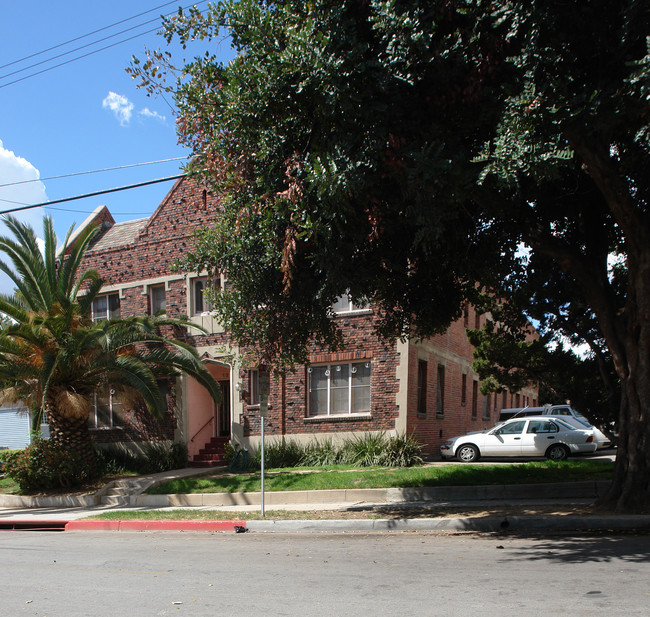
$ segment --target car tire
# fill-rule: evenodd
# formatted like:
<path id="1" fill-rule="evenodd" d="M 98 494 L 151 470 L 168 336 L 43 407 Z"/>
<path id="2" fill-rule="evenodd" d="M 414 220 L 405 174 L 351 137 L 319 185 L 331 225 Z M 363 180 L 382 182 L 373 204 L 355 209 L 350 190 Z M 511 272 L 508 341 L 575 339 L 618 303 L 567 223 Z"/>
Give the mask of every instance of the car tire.
<path id="1" fill-rule="evenodd" d="M 457 459 L 462 462 L 469 463 L 477 461 L 480 457 L 480 453 L 477 447 L 471 444 L 463 444 L 457 449 L 456 454 Z"/>
<path id="2" fill-rule="evenodd" d="M 555 461 L 562 461 L 567 459 L 569 455 L 569 451 L 564 445 L 560 444 L 552 444 L 546 451 L 545 455 L 547 459 Z"/>

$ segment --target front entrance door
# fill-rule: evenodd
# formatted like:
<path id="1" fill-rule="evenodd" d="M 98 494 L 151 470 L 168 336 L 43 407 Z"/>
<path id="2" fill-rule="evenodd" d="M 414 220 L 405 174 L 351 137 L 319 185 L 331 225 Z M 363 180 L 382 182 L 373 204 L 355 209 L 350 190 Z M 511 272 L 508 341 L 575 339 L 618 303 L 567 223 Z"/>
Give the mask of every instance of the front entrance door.
<path id="1" fill-rule="evenodd" d="M 220 380 L 219 383 L 222 393 L 222 401 L 217 407 L 216 411 L 217 437 L 229 437 L 230 435 L 231 420 L 230 405 L 230 380 Z"/>

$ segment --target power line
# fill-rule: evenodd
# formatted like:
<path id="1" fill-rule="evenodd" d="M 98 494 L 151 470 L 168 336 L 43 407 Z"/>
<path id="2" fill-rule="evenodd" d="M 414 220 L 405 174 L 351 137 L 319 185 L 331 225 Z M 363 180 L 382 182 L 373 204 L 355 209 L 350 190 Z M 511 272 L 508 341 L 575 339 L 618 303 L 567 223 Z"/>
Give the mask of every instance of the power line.
<path id="1" fill-rule="evenodd" d="M 144 22 L 94 41 L 82 45 L 32 64 L 5 74 L 0 76 L 0 80 L 50 62 L 57 59 L 71 54 L 75 52 L 97 44 L 144 26 L 158 21 L 158 17 L 157 18 Z M 146 34 L 152 30 L 138 34 L 139 35 Z M 154 29 L 157 30 L 158 26 Z"/>
<path id="2" fill-rule="evenodd" d="M 90 56 L 147 34 L 158 31 L 158 25 L 157 27 L 126 38 L 111 44 L 89 52 L 52 66 L 43 69 L 1 85 L 0 89 L 23 81 L 30 78 Z M 79 47 L 21 69 L 9 73 L 0 77 L 0 79 L 16 74 L 51 61 L 55 59 L 96 44 L 114 37 L 157 20 L 157 19 L 141 23 L 139 26 L 134 26 L 125 30 Z M 50 50 L 45 50 L 24 58 L 2 66 L 1 68 L 5 68 Z M 59 47 L 89 35 L 83 35 L 83 36 L 50 48 L 51 50 Z M 187 8 L 207 2 L 209 0 L 202 0 L 193 4 L 182 7 Z M 108 26 L 94 32 L 97 32 L 113 26 Z M 174 14 L 174 12 L 166 14 L 166 16 Z M 158 9 L 152 9 L 148 12 Z"/>
<path id="3" fill-rule="evenodd" d="M 29 205 L 9 209 L 0 211 L 0 215 L 41 207 L 45 208 L 53 204 L 62 203 L 96 196 L 141 187 L 178 179 L 185 177 L 188 174 L 175 175 L 130 185 L 103 190 L 76 196 Z"/>
<path id="4" fill-rule="evenodd" d="M 81 55 L 66 61 L 41 70 L 4 84 L 0 85 L 0 89 L 23 81 L 30 78 L 71 63 L 75 61 L 95 54 L 128 41 L 153 32 L 158 31 L 157 26 L 156 28 L 143 32 L 95 50 Z"/>
<path id="5" fill-rule="evenodd" d="M 175 3 L 178 0 L 174 0 L 138 14 L 103 27 L 88 33 L 69 40 L 46 49 L 32 54 L 6 64 L 0 66 L 0 69 L 6 68 L 37 56 L 41 55 L 69 44 L 88 37 L 113 27 L 132 20 Z"/>
<path id="6" fill-rule="evenodd" d="M 188 159 L 188 157 L 181 156 L 171 158 L 145 162 L 112 167 L 60 175 L 21 181 L 3 184 L 0 184 L 0 188 L 30 183 L 47 181 L 52 180 L 91 174 L 117 170 L 162 163 Z"/>

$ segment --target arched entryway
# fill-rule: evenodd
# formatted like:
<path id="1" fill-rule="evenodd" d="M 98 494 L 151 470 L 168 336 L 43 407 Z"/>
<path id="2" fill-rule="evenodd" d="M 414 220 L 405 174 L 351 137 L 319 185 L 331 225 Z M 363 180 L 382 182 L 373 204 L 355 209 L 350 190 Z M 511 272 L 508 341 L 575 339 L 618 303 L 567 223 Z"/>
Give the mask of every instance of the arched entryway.
<path id="1" fill-rule="evenodd" d="M 210 448 L 210 444 L 221 446 L 229 441 L 231 432 L 231 366 L 215 360 L 207 359 L 204 363 L 209 372 L 222 388 L 222 400 L 220 404 L 216 405 L 205 388 L 193 379 L 189 377 L 188 382 L 186 402 L 187 406 L 188 448 L 188 453 L 190 460 L 194 460 Z"/>

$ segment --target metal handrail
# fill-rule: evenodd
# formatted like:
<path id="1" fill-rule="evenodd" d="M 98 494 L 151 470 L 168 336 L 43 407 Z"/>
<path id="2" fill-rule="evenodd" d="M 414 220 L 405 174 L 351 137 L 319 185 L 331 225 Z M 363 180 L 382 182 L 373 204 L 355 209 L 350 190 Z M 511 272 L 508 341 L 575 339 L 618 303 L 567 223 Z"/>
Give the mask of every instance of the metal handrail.
<path id="1" fill-rule="evenodd" d="M 193 442 L 194 440 L 198 435 L 200 433 L 207 427 L 210 423 L 215 421 L 215 417 L 213 416 L 200 428 L 190 440 L 190 442 Z"/>

